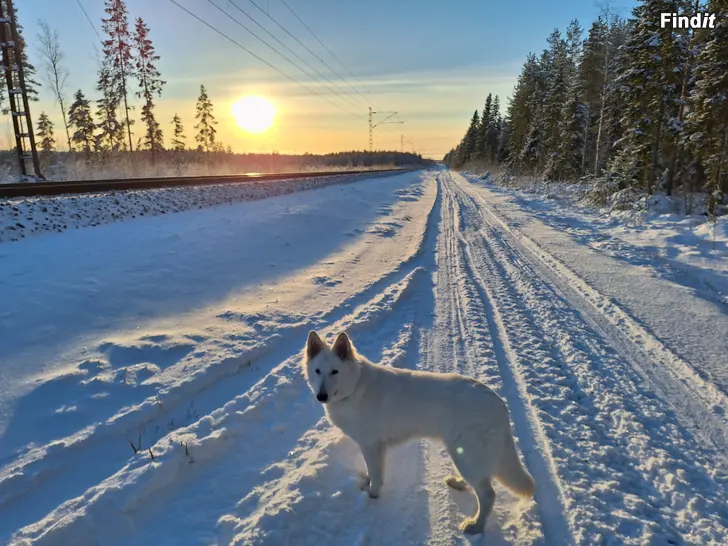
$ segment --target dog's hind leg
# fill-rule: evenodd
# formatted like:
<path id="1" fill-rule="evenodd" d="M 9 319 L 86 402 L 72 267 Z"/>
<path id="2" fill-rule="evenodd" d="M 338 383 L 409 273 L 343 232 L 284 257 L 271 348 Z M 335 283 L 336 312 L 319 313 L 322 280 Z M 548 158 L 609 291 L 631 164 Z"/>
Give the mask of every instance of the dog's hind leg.
<path id="1" fill-rule="evenodd" d="M 383 443 L 379 443 L 369 444 L 360 446 L 367 468 L 368 473 L 367 480 L 365 481 L 363 489 L 367 489 L 370 497 L 373 498 L 378 498 L 383 483 L 383 479 L 385 458 L 385 447 Z"/>
<path id="2" fill-rule="evenodd" d="M 495 501 L 496 495 L 491 483 L 491 479 L 485 479 L 477 486 L 473 487 L 478 503 L 478 510 L 472 518 L 465 519 L 461 524 L 460 528 L 467 534 L 478 534 L 483 532 L 488 518 L 492 511 Z"/>
<path id="3" fill-rule="evenodd" d="M 452 480 L 454 484 L 459 486 L 464 481 L 472 488 L 478 503 L 477 512 L 470 518 L 465 518 L 460 527 L 466 534 L 477 534 L 483 532 L 488 518 L 493 508 L 496 496 L 491 484 L 491 477 L 495 470 L 496 464 L 483 441 L 461 438 L 457 445 L 447 445 L 448 451 L 462 479 L 456 478 Z"/>

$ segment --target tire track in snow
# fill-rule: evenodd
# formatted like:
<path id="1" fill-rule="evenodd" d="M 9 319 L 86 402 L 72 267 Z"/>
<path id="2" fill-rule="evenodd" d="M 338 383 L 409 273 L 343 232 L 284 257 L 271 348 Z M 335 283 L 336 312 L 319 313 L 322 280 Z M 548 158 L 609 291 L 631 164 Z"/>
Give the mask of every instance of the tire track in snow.
<path id="1" fill-rule="evenodd" d="M 723 497 L 726 489 L 726 478 L 712 469 L 709 456 L 671 413 L 665 413 L 660 400 L 642 382 L 631 366 L 615 353 L 578 313 L 570 310 L 570 301 L 546 284 L 501 237 L 487 221 L 477 201 L 453 182 L 461 204 L 469 214 L 469 231 L 460 235 L 464 245 L 483 290 L 490 290 L 507 336 L 511 337 L 527 393 L 537 408 L 546 433 L 550 437 L 558 473 L 562 475 L 567 511 L 577 542 L 590 544 L 617 534 L 623 543 L 641 544 L 655 540 L 668 543 L 723 541 L 728 533 L 726 526 L 728 511 L 714 499 Z M 690 494 L 696 502 L 695 509 L 684 500 Z M 692 484 L 701 484 L 701 489 L 695 490 Z"/>
<path id="2" fill-rule="evenodd" d="M 516 229 L 511 229 L 485 202 L 477 192 L 473 192 L 473 198 L 478 200 L 483 211 L 488 214 L 491 223 L 497 225 L 504 237 L 503 244 L 517 248 L 535 264 L 540 264 L 539 273 L 568 295 L 570 303 L 617 347 L 622 355 L 630 361 L 633 367 L 646 377 L 664 394 L 665 398 L 687 421 L 696 434 L 711 443 L 715 448 L 723 468 L 728 469 L 728 422 L 724 419 L 728 414 L 728 398 L 712 384 L 697 373 L 690 365 L 672 352 L 644 327 L 639 324 L 612 299 L 605 296 L 595 289 L 564 264 L 532 240 Z"/>
<path id="3" fill-rule="evenodd" d="M 429 371 L 459 373 L 481 380 L 503 396 L 503 385 L 492 340 L 483 318 L 485 314 L 482 303 L 464 268 L 458 243 L 457 230 L 462 228 L 452 196 L 447 194 L 446 186 L 441 182 L 444 199 L 441 231 L 437 252 L 436 324 L 428 337 L 427 349 L 420 367 Z M 430 497 L 432 529 L 428 544 L 452 544 L 453 540 L 467 544 L 468 540 L 458 528 L 459 521 L 475 511 L 476 501 L 471 491 L 457 492 L 444 485 L 444 478 L 454 472 L 450 457 L 440 442 L 427 441 L 422 443 L 425 453 L 427 474 L 424 478 Z M 532 502 L 516 499 L 496 482 L 497 500 L 482 540 L 488 544 L 536 544 L 544 542 L 537 508 Z"/>
<path id="4" fill-rule="evenodd" d="M 563 500 L 562 488 L 551 451 L 551 446 L 529 397 L 524 381 L 519 372 L 519 359 L 512 347 L 501 316 L 499 305 L 489 287 L 493 283 L 486 283 L 481 275 L 481 268 L 477 272 L 473 267 L 473 258 L 463 238 L 462 231 L 456 234 L 453 229 L 453 236 L 458 244 L 457 255 L 450 258 L 462 262 L 466 275 L 476 288 L 484 311 L 503 385 L 503 395 L 507 401 L 519 443 L 529 469 L 534 475 L 537 486 L 535 497 L 546 542 L 553 544 L 574 544 Z M 449 200 L 461 221 L 459 227 L 473 230 L 472 218 L 466 219 L 459 211 L 461 205 L 448 173 L 444 178 Z"/>

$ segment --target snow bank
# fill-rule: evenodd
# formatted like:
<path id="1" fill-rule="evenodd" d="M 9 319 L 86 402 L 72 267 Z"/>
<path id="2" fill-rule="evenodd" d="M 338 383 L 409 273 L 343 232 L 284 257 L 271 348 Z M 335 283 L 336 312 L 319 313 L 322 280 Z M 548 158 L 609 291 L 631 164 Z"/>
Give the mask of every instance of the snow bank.
<path id="1" fill-rule="evenodd" d="M 385 173 L 363 173 L 354 175 L 342 175 L 301 179 L 286 179 L 252 184 L 248 182 L 236 184 L 225 184 L 205 186 L 179 187 L 44 197 L 34 197 L 5 200 L 0 200 L 0 243 L 19 240 L 31 235 L 47 232 L 61 232 L 69 229 L 101 225 L 136 217 L 153 216 L 193 209 L 199 209 L 237 202 L 250 201 L 338 184 L 354 182 L 388 175 Z"/>

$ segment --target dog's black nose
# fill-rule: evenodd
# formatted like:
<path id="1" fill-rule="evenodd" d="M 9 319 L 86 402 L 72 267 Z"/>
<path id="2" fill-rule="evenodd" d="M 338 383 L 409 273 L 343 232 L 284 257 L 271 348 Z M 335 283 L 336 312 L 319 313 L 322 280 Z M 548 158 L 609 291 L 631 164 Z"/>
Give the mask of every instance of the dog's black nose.
<path id="1" fill-rule="evenodd" d="M 328 394 L 326 393 L 318 393 L 317 396 L 317 400 L 323 403 L 327 402 L 328 398 Z"/>

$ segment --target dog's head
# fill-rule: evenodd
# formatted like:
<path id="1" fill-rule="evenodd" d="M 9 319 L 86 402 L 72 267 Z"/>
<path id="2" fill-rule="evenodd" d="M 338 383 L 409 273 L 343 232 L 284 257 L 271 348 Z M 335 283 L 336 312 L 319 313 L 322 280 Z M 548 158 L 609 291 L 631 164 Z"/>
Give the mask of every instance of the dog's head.
<path id="1" fill-rule="evenodd" d="M 318 335 L 315 331 L 311 331 L 308 336 L 305 351 L 305 366 L 306 377 L 310 387 L 320 402 L 325 403 L 334 402 L 347 397 L 353 392 L 360 375 L 360 368 L 356 351 L 348 335 L 343 332 L 339 333 L 333 345 L 329 347 Z"/>

